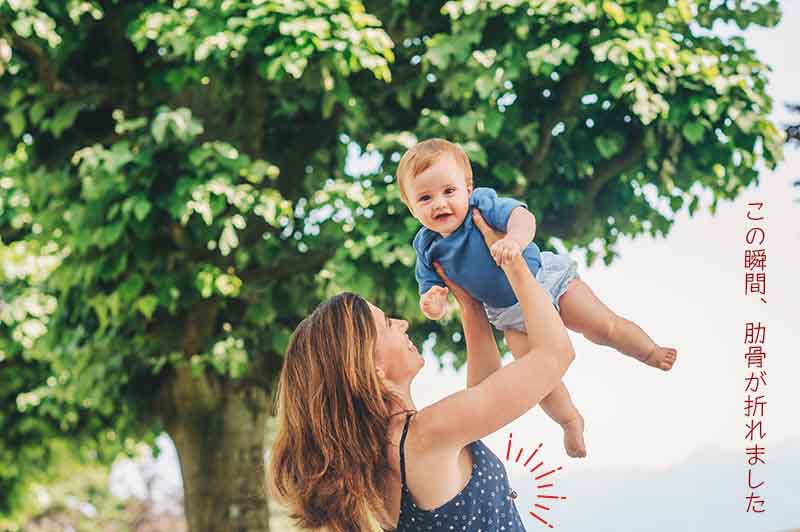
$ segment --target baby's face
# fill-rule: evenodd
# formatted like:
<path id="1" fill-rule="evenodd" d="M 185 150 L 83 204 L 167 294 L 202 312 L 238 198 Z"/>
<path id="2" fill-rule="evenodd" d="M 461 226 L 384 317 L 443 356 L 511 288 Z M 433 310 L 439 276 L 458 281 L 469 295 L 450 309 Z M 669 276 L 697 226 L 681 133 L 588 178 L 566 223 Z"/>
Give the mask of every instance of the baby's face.
<path id="1" fill-rule="evenodd" d="M 412 213 L 425 227 L 442 235 L 447 236 L 456 230 L 461 225 L 468 211 L 471 187 L 467 186 L 465 176 L 453 157 L 448 154 L 444 154 L 430 167 L 409 181 L 407 188 L 407 194 Z"/>

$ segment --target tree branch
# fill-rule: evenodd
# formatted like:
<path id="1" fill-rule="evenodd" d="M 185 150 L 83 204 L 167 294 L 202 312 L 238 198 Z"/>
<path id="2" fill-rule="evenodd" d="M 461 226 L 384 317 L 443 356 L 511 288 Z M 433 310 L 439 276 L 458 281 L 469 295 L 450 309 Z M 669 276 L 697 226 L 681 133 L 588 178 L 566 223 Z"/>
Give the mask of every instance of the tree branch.
<path id="1" fill-rule="evenodd" d="M 241 71 L 241 84 L 243 91 L 241 108 L 237 118 L 239 122 L 235 130 L 240 132 L 239 141 L 245 152 L 253 158 L 265 159 L 264 138 L 266 129 L 265 124 L 267 112 L 268 93 L 264 89 L 267 82 L 259 75 L 257 65 L 252 55 L 248 55 L 242 60 Z"/>
<path id="2" fill-rule="evenodd" d="M 69 98 L 76 98 L 88 96 L 101 96 L 103 101 L 113 101 L 124 92 L 115 86 L 90 83 L 79 85 L 69 84 L 60 79 L 56 68 L 45 49 L 34 42 L 19 36 L 14 32 L 1 34 L 5 37 L 10 39 L 13 48 L 18 50 L 32 65 L 40 82 L 44 84 L 48 92 L 60 95 Z"/>
<path id="3" fill-rule="evenodd" d="M 576 205 L 573 217 L 574 221 L 573 230 L 575 234 L 579 234 L 589 225 L 593 212 L 596 198 L 603 187 L 613 178 L 619 175 L 640 161 L 645 154 L 644 132 L 638 127 L 630 130 L 625 149 L 598 167 L 590 178 L 585 189 L 583 199 Z"/>
<path id="4" fill-rule="evenodd" d="M 0 226 L 0 242 L 8 243 L 20 240 L 22 236 L 29 234 L 29 227 L 25 226 L 19 228 L 15 228 L 10 226 Z"/>
<path id="5" fill-rule="evenodd" d="M 580 62 L 576 62 L 576 68 L 564 77 L 562 81 L 554 91 L 557 95 L 557 99 L 541 121 L 539 131 L 539 141 L 535 150 L 523 169 L 529 183 L 543 183 L 542 164 L 548 156 L 552 142 L 552 130 L 557 122 L 574 111 L 591 78 L 590 74 L 582 67 Z M 523 195 L 525 186 L 519 184 L 514 191 L 514 195 Z"/>
<path id="6" fill-rule="evenodd" d="M 256 284 L 271 281 L 281 280 L 296 274 L 310 273 L 319 271 L 326 262 L 335 255 L 336 250 L 332 248 L 323 248 L 325 247 L 303 254 L 299 254 L 280 262 L 274 266 L 267 268 L 262 268 L 245 271 L 240 273 L 239 276 L 245 283 Z"/>
<path id="7" fill-rule="evenodd" d="M 344 110 L 341 105 L 335 105 L 331 116 L 325 119 L 315 112 L 311 113 L 301 114 L 293 118 L 291 128 L 275 132 L 279 135 L 288 135 L 275 144 L 281 148 L 281 152 L 274 155 L 281 170 L 278 180 L 278 188 L 283 197 L 293 201 L 299 197 L 303 190 L 306 180 L 306 166 L 310 164 L 310 156 L 320 148 L 330 145 L 335 145 L 338 141 L 337 136 Z M 284 146 L 291 146 L 291 149 L 285 149 Z"/>

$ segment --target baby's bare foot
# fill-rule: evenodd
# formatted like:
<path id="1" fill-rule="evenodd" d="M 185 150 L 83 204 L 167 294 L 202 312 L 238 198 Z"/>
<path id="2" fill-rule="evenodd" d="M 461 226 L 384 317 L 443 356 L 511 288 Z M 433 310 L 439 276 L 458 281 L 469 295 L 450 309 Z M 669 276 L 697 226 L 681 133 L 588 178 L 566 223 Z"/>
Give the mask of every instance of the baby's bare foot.
<path id="1" fill-rule="evenodd" d="M 585 457 L 587 454 L 583 436 L 584 428 L 584 421 L 582 417 L 579 413 L 576 418 L 562 425 L 564 432 L 564 446 L 569 457 Z"/>
<path id="2" fill-rule="evenodd" d="M 655 367 L 664 371 L 669 371 L 675 363 L 677 356 L 677 352 L 675 348 L 663 347 L 656 345 L 641 361 L 653 367 Z"/>

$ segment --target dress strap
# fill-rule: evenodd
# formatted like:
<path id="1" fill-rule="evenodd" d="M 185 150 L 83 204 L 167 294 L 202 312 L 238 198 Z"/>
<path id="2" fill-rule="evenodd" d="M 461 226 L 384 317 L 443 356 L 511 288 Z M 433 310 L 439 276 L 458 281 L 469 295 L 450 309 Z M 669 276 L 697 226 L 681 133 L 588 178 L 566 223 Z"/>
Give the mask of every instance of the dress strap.
<path id="1" fill-rule="evenodd" d="M 406 417 L 403 431 L 400 442 L 400 460 L 401 480 L 401 484 L 403 488 L 407 489 L 406 482 L 405 468 L 404 449 L 404 444 L 408 429 L 410 419 L 412 415 L 410 412 Z"/>

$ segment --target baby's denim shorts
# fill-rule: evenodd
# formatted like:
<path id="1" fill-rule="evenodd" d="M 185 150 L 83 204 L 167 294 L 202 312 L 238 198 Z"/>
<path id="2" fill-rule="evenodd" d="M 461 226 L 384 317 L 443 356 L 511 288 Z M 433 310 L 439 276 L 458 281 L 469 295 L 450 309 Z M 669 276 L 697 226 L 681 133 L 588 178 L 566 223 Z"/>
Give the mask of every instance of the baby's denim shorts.
<path id="1" fill-rule="evenodd" d="M 544 287 L 556 309 L 559 310 L 559 298 L 565 293 L 570 282 L 579 278 L 576 261 L 567 255 L 556 254 L 544 251 L 541 255 L 542 266 L 535 275 L 536 280 Z M 519 302 L 511 306 L 500 308 L 484 305 L 490 323 L 499 330 L 513 329 L 524 333 L 526 331 L 521 308 Z"/>

